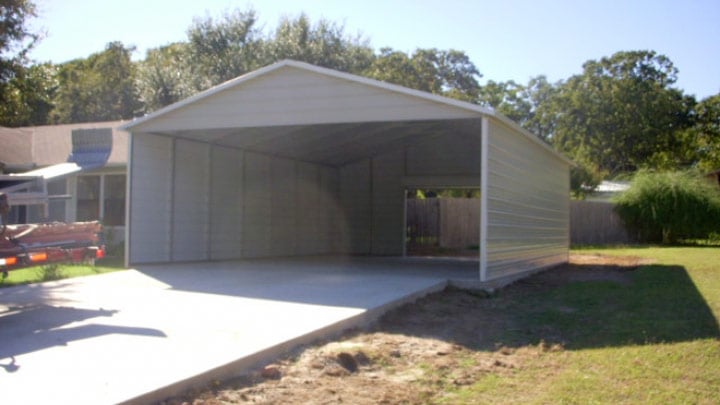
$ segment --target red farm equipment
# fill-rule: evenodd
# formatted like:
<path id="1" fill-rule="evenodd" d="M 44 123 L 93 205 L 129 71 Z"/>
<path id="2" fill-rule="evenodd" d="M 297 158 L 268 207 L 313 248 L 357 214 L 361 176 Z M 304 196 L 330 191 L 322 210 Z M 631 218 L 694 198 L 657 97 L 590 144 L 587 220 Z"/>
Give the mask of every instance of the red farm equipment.
<path id="1" fill-rule="evenodd" d="M 33 266 L 57 263 L 71 263 L 92 262 L 105 256 L 105 247 L 103 243 L 102 225 L 98 221 L 69 223 L 57 222 L 34 224 L 6 225 L 5 218 L 9 207 L 6 194 L 0 194 L 0 214 L 3 218 L 0 228 L 0 272 L 7 278 L 7 271 Z"/>

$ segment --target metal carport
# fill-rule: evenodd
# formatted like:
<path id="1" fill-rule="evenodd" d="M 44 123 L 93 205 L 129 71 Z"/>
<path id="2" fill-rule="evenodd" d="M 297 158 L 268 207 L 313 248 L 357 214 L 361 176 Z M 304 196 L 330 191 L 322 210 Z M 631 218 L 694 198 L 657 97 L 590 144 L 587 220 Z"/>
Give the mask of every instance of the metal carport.
<path id="1" fill-rule="evenodd" d="M 481 236 L 478 279 L 482 282 L 516 276 L 567 261 L 569 238 L 569 161 L 514 123 L 491 110 L 471 104 L 294 61 L 283 61 L 230 81 L 123 126 L 130 135 L 126 264 L 227 260 L 260 257 L 330 254 L 400 255 L 404 253 L 404 191 L 408 186 L 481 188 Z"/>

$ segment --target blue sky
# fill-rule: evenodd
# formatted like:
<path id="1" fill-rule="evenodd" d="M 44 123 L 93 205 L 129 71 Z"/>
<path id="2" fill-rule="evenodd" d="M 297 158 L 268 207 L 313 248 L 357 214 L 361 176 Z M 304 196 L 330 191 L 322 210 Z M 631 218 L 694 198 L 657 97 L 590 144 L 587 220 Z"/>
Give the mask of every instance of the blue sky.
<path id="1" fill-rule="evenodd" d="M 583 61 L 600 58 L 621 50 L 651 49 L 669 57 L 680 71 L 676 86 L 701 99 L 720 92 L 720 0 L 629 0 L 625 1 L 609 0 L 363 0 L 359 1 L 303 0 L 232 1 L 228 0 L 35 0 L 40 16 L 32 22 L 34 27 L 47 35 L 30 56 L 37 60 L 59 63 L 101 51 L 108 42 L 118 40 L 137 47 L 136 59 L 142 59 L 146 49 L 186 39 L 186 31 L 195 17 L 218 16 L 228 10 L 254 8 L 267 32 L 274 28 L 283 15 L 295 16 L 304 11 L 314 21 L 323 18 L 344 24 L 347 33 L 362 33 L 375 49 L 386 46 L 405 51 L 423 48 L 457 49 L 465 51 L 484 76 L 483 80 L 527 82 L 530 77 L 545 74 L 553 82 L 581 72 Z"/>

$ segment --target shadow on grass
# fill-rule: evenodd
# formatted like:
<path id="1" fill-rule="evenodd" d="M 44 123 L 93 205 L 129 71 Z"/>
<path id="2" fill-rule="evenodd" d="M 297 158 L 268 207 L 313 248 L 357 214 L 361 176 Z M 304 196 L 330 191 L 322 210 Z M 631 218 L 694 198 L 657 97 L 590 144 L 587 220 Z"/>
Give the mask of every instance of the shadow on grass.
<path id="1" fill-rule="evenodd" d="M 463 290 L 450 289 L 388 314 L 379 322 L 379 331 L 433 337 L 452 342 L 476 350 L 496 350 L 499 346 L 518 347 L 539 343 L 560 344 L 567 349 L 578 349 L 688 341 L 705 338 L 720 338 L 720 330 L 715 316 L 683 267 L 651 265 L 632 271 L 614 266 L 582 265 L 567 265 L 521 281 L 500 291 L 495 295 L 486 297 Z"/>

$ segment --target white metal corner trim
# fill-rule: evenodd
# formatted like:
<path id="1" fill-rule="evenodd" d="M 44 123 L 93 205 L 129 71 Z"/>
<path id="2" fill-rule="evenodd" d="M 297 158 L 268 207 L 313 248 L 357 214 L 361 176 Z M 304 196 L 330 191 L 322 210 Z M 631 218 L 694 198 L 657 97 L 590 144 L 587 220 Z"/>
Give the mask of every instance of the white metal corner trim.
<path id="1" fill-rule="evenodd" d="M 480 234 L 479 248 L 480 254 L 480 281 L 483 282 L 487 281 L 487 261 L 488 213 L 488 181 L 489 177 L 488 173 L 489 149 L 489 117 L 482 117 L 481 126 L 481 180 L 480 184 L 481 188 Z"/>

